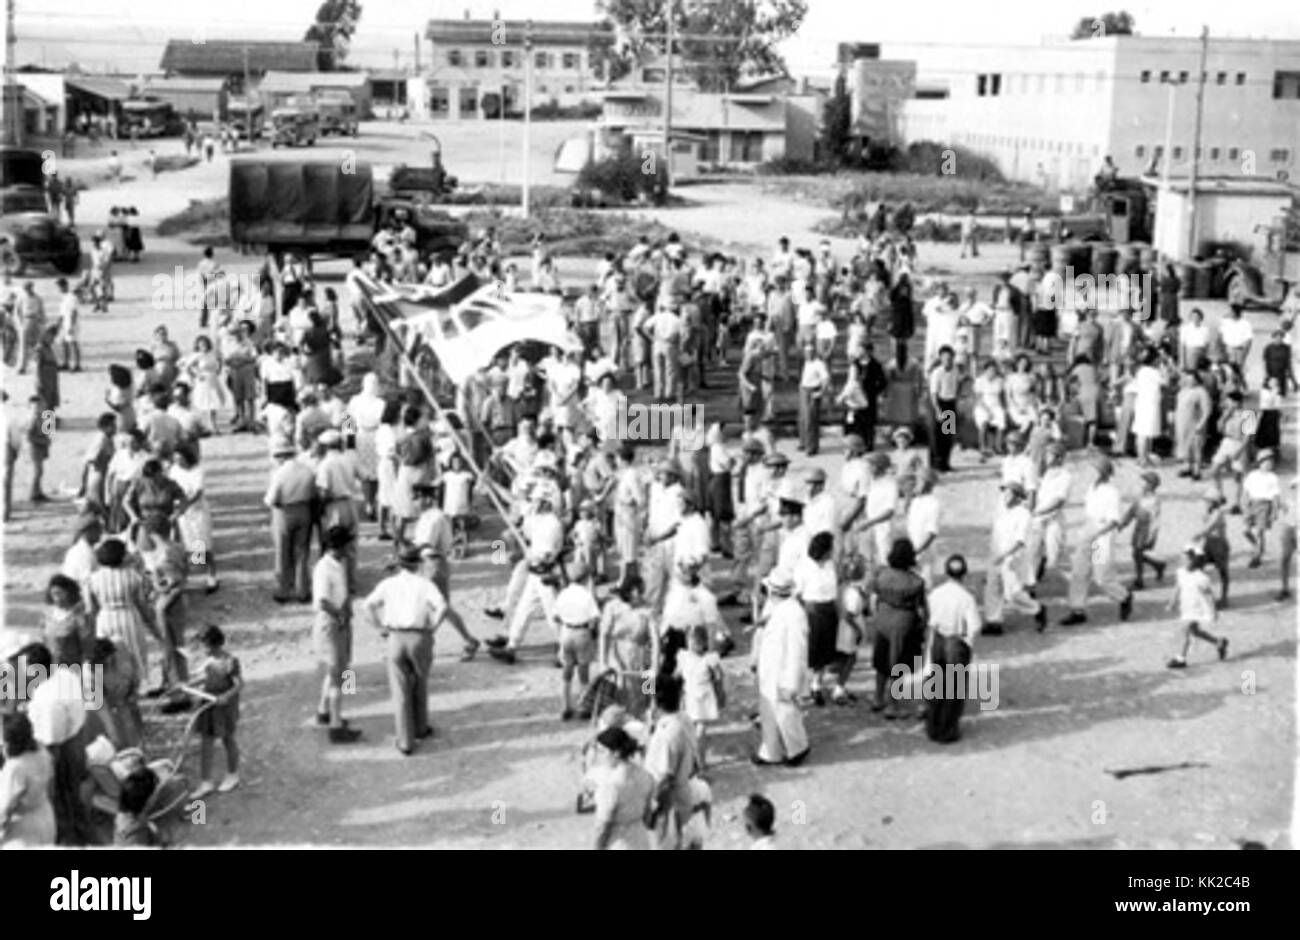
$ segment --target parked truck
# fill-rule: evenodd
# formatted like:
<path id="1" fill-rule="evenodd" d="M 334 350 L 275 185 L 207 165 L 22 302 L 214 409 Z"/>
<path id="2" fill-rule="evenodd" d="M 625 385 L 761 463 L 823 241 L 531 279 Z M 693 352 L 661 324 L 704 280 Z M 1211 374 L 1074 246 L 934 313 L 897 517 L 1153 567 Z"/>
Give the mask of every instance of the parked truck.
<path id="1" fill-rule="evenodd" d="M 61 274 L 69 275 L 77 272 L 81 259 L 81 246 L 75 229 L 62 223 L 58 216 L 50 213 L 46 195 L 43 159 L 40 151 L 0 145 L 0 270 L 15 276 L 20 276 L 29 264 L 50 264 Z"/>
<path id="2" fill-rule="evenodd" d="M 416 232 L 418 249 L 427 252 L 456 251 L 469 234 L 466 224 L 431 206 L 428 199 L 408 190 L 399 194 L 376 182 L 370 163 L 347 165 L 338 160 L 296 161 L 248 158 L 231 161 L 229 196 L 232 243 L 243 248 L 264 247 L 277 253 L 293 251 L 308 255 L 351 256 L 368 250 L 378 230 L 400 219 L 408 220 Z"/>

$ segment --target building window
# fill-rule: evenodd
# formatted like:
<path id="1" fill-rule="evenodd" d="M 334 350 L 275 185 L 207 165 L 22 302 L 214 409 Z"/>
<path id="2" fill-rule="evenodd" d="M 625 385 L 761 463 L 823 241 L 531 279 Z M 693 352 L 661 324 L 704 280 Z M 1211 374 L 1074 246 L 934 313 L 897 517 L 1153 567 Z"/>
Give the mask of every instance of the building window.
<path id="1" fill-rule="evenodd" d="M 705 140 L 700 143 L 699 158 L 704 163 L 717 163 L 721 161 L 721 131 L 711 130 L 706 133 Z"/>
<path id="2" fill-rule="evenodd" d="M 501 66 L 504 68 L 509 68 L 514 67 L 516 63 L 515 58 L 515 53 L 510 50 L 502 50 L 501 55 Z"/>
<path id="3" fill-rule="evenodd" d="M 476 86 L 462 86 L 459 91 L 458 106 L 458 111 L 462 116 L 475 114 L 478 110 L 478 90 Z"/>
<path id="4" fill-rule="evenodd" d="M 1187 84 L 1189 77 L 1189 72 L 1184 70 L 1179 72 L 1179 84 Z"/>
<path id="5" fill-rule="evenodd" d="M 1153 149 L 1153 156 L 1157 159 L 1163 157 L 1164 153 L 1164 149 L 1163 145 L 1156 145 Z"/>
<path id="6" fill-rule="evenodd" d="M 460 67 L 463 63 L 463 55 L 461 49 L 448 49 L 447 56 L 448 65 L 455 67 Z"/>
<path id="7" fill-rule="evenodd" d="M 575 69 L 580 67 L 580 54 L 572 52 L 566 52 L 562 54 L 562 68 L 567 69 Z"/>
<path id="8" fill-rule="evenodd" d="M 1245 85 L 1246 79 L 1246 73 L 1242 72 L 1238 72 L 1236 75 L 1236 85 L 1241 86 Z"/>
<path id="9" fill-rule="evenodd" d="M 1220 158 L 1221 151 L 1219 147 L 1212 147 L 1209 152 L 1211 161 L 1218 161 Z"/>
<path id="10" fill-rule="evenodd" d="M 1227 72 L 1219 71 L 1216 76 L 1216 84 L 1221 86 L 1226 85 L 1227 81 Z"/>
<path id="11" fill-rule="evenodd" d="M 977 77 L 977 86 L 976 90 L 977 96 L 984 96 L 987 94 L 988 82 L 988 76 L 985 74 L 979 74 Z"/>
<path id="12" fill-rule="evenodd" d="M 1276 71 L 1274 77 L 1273 98 L 1278 99 L 1300 99 L 1300 71 Z"/>
<path id="13" fill-rule="evenodd" d="M 1140 144 L 1135 147 L 1135 157 L 1140 159 L 1145 157 L 1146 147 Z"/>
<path id="14" fill-rule="evenodd" d="M 1149 83 L 1151 78 L 1151 74 L 1152 74 L 1150 70 L 1143 70 L 1140 74 L 1140 81 L 1143 83 Z"/>
<path id="15" fill-rule="evenodd" d="M 1183 158 L 1183 146 L 1175 146 L 1172 151 L 1173 159 L 1177 161 Z"/>
<path id="16" fill-rule="evenodd" d="M 436 86 L 430 89 L 430 100 L 429 105 L 431 113 L 437 115 L 446 115 L 449 110 L 449 92 L 447 88 Z"/>
<path id="17" fill-rule="evenodd" d="M 534 65 L 536 69 L 547 69 L 551 67 L 551 62 L 550 53 L 543 51 L 535 52 Z"/>
<path id="18" fill-rule="evenodd" d="M 998 73 L 990 75 L 990 94 L 997 97 L 1001 92 L 1002 75 Z"/>
<path id="19" fill-rule="evenodd" d="M 1270 150 L 1269 158 L 1271 162 L 1284 164 L 1288 162 L 1290 154 L 1289 150 L 1285 148 Z"/>
<path id="20" fill-rule="evenodd" d="M 1235 147 L 1228 149 L 1228 159 L 1232 161 L 1237 161 L 1239 154 L 1239 149 Z"/>
<path id="21" fill-rule="evenodd" d="M 575 86 L 571 85 L 565 85 L 564 88 L 564 94 L 573 94 L 575 91 Z"/>
<path id="22" fill-rule="evenodd" d="M 1160 83 L 1168 83 L 1170 79 L 1170 72 L 1166 70 L 1160 72 Z"/>
<path id="23" fill-rule="evenodd" d="M 485 50 L 475 50 L 475 66 L 479 68 L 485 68 L 490 66 L 491 62 L 491 55 L 489 51 Z"/>

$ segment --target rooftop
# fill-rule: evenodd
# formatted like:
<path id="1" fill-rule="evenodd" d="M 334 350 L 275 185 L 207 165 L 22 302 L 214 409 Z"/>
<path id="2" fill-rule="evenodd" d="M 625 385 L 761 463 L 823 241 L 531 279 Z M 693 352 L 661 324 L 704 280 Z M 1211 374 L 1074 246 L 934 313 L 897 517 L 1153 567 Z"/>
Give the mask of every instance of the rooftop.
<path id="1" fill-rule="evenodd" d="M 275 69 L 293 71 L 314 71 L 317 67 L 316 44 L 308 42 L 250 40 L 209 40 L 199 43 L 186 40 L 169 40 L 165 48 L 159 68 L 166 72 L 216 73 L 236 74 L 246 69 L 259 73 Z"/>
<path id="2" fill-rule="evenodd" d="M 425 35 L 432 43 L 478 43 L 491 44 L 498 21 L 503 28 L 508 42 L 514 42 L 516 37 L 521 38 L 530 31 L 529 22 L 524 20 L 460 19 L 435 19 L 429 21 Z M 533 20 L 531 24 L 531 38 L 534 45 L 585 45 L 594 40 L 601 43 L 612 44 L 614 40 L 613 30 L 594 22 Z"/>

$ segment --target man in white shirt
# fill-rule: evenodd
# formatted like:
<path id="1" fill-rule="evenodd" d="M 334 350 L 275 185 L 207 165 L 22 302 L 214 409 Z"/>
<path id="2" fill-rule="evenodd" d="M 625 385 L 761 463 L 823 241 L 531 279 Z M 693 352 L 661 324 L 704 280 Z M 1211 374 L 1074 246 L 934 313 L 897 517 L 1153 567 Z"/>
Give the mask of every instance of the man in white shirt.
<path id="1" fill-rule="evenodd" d="M 803 349 L 804 362 L 800 380 L 798 421 L 799 429 L 799 448 L 809 456 L 814 456 L 819 452 L 822 406 L 830 387 L 831 377 L 825 361 L 820 357 L 813 343 L 807 343 Z"/>
<path id="2" fill-rule="evenodd" d="M 640 328 L 643 336 L 652 344 L 653 395 L 657 402 L 680 398 L 681 341 L 683 329 L 680 317 L 672 309 L 661 305 L 657 312 L 650 316 Z"/>
<path id="3" fill-rule="evenodd" d="M 694 494 L 682 488 L 678 495 L 679 503 L 679 522 L 673 541 L 673 565 L 680 565 L 684 562 L 698 566 L 704 564 L 712 550 L 712 540 L 708 522 L 701 513 Z"/>
<path id="4" fill-rule="evenodd" d="M 675 461 L 664 459 L 656 469 L 655 479 L 649 487 L 644 545 L 643 577 L 645 582 L 645 597 L 650 608 L 656 615 L 662 611 L 664 600 L 672 575 L 674 563 L 674 538 L 681 522 L 684 490 L 680 482 L 681 472 Z"/>
<path id="5" fill-rule="evenodd" d="M 807 496 L 803 513 L 803 520 L 810 537 L 821 532 L 828 532 L 837 537 L 839 528 L 836 522 L 836 506 L 834 498 L 826 489 L 827 479 L 826 471 L 820 467 L 812 467 L 805 470 L 804 479 L 807 489 Z"/>
<path id="6" fill-rule="evenodd" d="M 1026 494 L 1025 503 L 1027 509 L 1032 510 L 1035 503 L 1035 497 L 1038 486 L 1038 476 L 1036 464 L 1031 455 L 1026 452 L 1026 436 L 1024 431 L 1017 428 L 1007 432 L 1005 439 L 1008 451 L 1001 464 L 1001 481 L 1003 485 L 1013 483 L 1019 484 Z"/>
<path id="7" fill-rule="evenodd" d="M 917 472 L 915 494 L 908 502 L 906 528 L 908 538 L 912 542 L 916 558 L 916 567 L 926 585 L 927 590 L 933 586 L 935 557 L 934 550 L 939 528 L 940 504 L 933 490 L 936 481 L 934 471 L 923 469 Z"/>
<path id="8" fill-rule="evenodd" d="M 940 700 L 930 702 L 926 711 L 926 729 L 928 738 L 940 743 L 950 743 L 960 739 L 959 722 L 965 703 L 965 696 L 956 695 L 957 670 L 965 670 L 970 664 L 975 637 L 981 632 L 981 620 L 977 602 L 964 583 L 968 565 L 962 555 L 952 555 L 945 563 L 946 581 L 930 592 L 927 598 L 930 626 L 930 662 L 943 681 L 943 695 Z M 959 686 L 963 690 L 968 689 L 972 683 L 966 681 Z"/>
<path id="9" fill-rule="evenodd" d="M 342 452 L 342 436 L 338 431 L 331 429 L 318 435 L 317 442 L 324 453 L 316 470 L 316 493 L 321 505 L 320 527 L 325 531 L 337 525 L 351 533 L 354 541 L 347 548 L 346 563 L 350 589 L 355 590 L 357 584 L 355 539 L 358 533 L 360 518 L 355 504 L 360 488 L 357 466 Z"/>
<path id="10" fill-rule="evenodd" d="M 840 474 L 840 491 L 848 502 L 841 523 L 842 530 L 846 533 L 845 540 L 846 551 L 864 558 L 868 556 L 870 550 L 867 545 L 870 536 L 863 526 L 866 497 L 870 487 L 871 474 L 867 456 L 867 444 L 860 435 L 850 434 L 845 437 L 846 455 Z"/>
<path id="11" fill-rule="evenodd" d="M 1220 321 L 1218 331 L 1229 361 L 1244 371 L 1253 340 L 1253 330 L 1250 324 L 1242 315 L 1242 309 L 1238 306 L 1233 306 L 1229 314 Z"/>
<path id="12" fill-rule="evenodd" d="M 1064 509 L 1069 497 L 1072 477 L 1064 462 L 1066 451 L 1063 443 L 1053 442 L 1047 446 L 1047 468 L 1039 484 L 1036 507 L 1033 512 L 1030 538 L 1028 575 L 1030 584 L 1036 584 L 1050 571 L 1055 571 L 1061 559 L 1066 557 Z"/>
<path id="13" fill-rule="evenodd" d="M 1242 492 L 1246 503 L 1245 518 L 1246 526 L 1245 537 L 1255 547 L 1248 567 L 1255 568 L 1261 566 L 1267 533 L 1281 513 L 1281 489 L 1278 477 L 1274 470 L 1275 456 L 1273 449 L 1266 449 L 1257 454 L 1257 466 L 1244 477 L 1242 484 Z"/>
<path id="14" fill-rule="evenodd" d="M 803 523 L 803 501 L 795 498 L 793 488 L 786 487 L 779 499 L 779 517 L 781 521 L 780 540 L 776 563 L 776 567 L 793 573 L 801 560 L 807 557 L 810 534 Z"/>
<path id="15" fill-rule="evenodd" d="M 342 716 L 342 685 L 344 671 L 349 668 L 352 656 L 352 611 L 345 564 L 348 547 L 354 538 L 346 528 L 335 526 L 326 532 L 324 553 L 314 566 L 312 576 L 313 642 L 323 673 L 322 687 L 316 718 L 318 724 L 329 725 L 328 740 L 333 744 L 351 743 L 361 736 L 359 731 L 349 728 Z"/>
<path id="16" fill-rule="evenodd" d="M 596 646 L 595 632 L 599 625 L 600 611 L 589 585 L 591 572 L 575 572 L 575 579 L 560 591 L 554 602 L 554 613 L 560 635 L 560 653 L 563 708 L 560 719 L 566 721 L 575 717 L 572 699 L 572 680 L 576 672 L 580 688 L 585 688 L 589 681 L 590 665 L 594 658 Z M 577 717 L 588 721 L 592 715 L 588 712 L 576 712 Z"/>
<path id="17" fill-rule="evenodd" d="M 660 623 L 660 674 L 672 675 L 675 671 L 677 654 L 688 645 L 688 638 L 695 626 L 704 626 L 712 638 L 719 655 L 725 655 L 734 645 L 725 622 L 719 612 L 716 595 L 699 579 L 700 565 L 693 559 L 685 558 L 676 566 L 674 578 L 667 591 Z"/>
<path id="18" fill-rule="evenodd" d="M 1112 481 L 1113 465 L 1109 458 L 1099 456 L 1094 463 L 1098 478 L 1089 490 L 1085 502 L 1085 518 L 1082 539 L 1073 554 L 1068 597 L 1070 613 L 1059 622 L 1066 627 L 1087 622 L 1086 607 L 1090 583 L 1094 581 L 1107 596 L 1118 602 L 1120 621 L 1126 621 L 1131 614 L 1133 599 L 1132 594 L 1117 578 L 1114 572 L 1114 537 L 1123 517 L 1120 492 Z"/>
<path id="19" fill-rule="evenodd" d="M 792 276 L 794 257 L 790 249 L 790 240 L 783 236 L 778 241 L 778 248 L 769 265 L 769 273 L 772 280 L 781 277 L 788 278 Z"/>
<path id="20" fill-rule="evenodd" d="M 365 608 L 387 642 L 387 660 L 390 688 L 394 699 L 396 747 L 406 757 L 412 753 L 416 740 L 433 736 L 433 729 L 428 720 L 428 679 L 433 657 L 434 634 L 447 613 L 445 601 L 435 584 L 416 573 L 422 559 L 419 547 L 410 547 L 401 556 L 401 570 L 380 582 L 365 600 Z"/>
<path id="21" fill-rule="evenodd" d="M 922 305 L 922 315 L 925 325 L 925 346 L 923 368 L 928 370 L 934 366 L 938 359 L 938 350 L 944 346 L 956 347 L 957 343 L 958 311 L 951 305 L 946 284 L 941 283 L 936 286 L 935 291 Z"/>
<path id="22" fill-rule="evenodd" d="M 562 521 L 555 511 L 554 498 L 549 492 L 536 497 L 534 512 L 524 518 L 521 528 L 528 549 L 518 566 L 511 582 L 522 572 L 522 588 L 518 593 L 518 601 L 511 606 L 507 600 L 508 634 L 505 644 L 489 639 L 489 654 L 495 659 L 512 665 L 515 661 L 518 648 L 522 645 L 534 606 L 540 606 L 546 621 L 558 634 L 554 611 L 554 605 L 559 577 L 557 569 L 564 549 L 565 529 Z M 508 590 L 508 596 L 514 594 L 514 590 Z"/>
<path id="23" fill-rule="evenodd" d="M 806 686 L 808 655 L 808 619 L 802 604 L 794 595 L 794 578 L 789 570 L 778 568 L 764 582 L 770 596 L 765 625 L 755 634 L 753 652 L 759 699 L 759 714 L 762 731 L 762 742 L 751 762 L 761 766 L 783 763 L 787 766 L 797 766 L 806 760 L 810 747 L 797 699 Z"/>
<path id="24" fill-rule="evenodd" d="M 85 750 L 87 744 L 85 695 L 82 671 L 55 667 L 49 648 L 40 642 L 22 648 L 12 661 L 15 669 L 14 682 L 20 677 L 26 683 L 27 713 L 35 740 L 48 751 L 53 767 L 49 796 L 55 812 L 58 845 L 84 845 L 93 841 L 91 824 L 80 791 L 87 774 Z"/>
<path id="25" fill-rule="evenodd" d="M 985 633 L 997 636 L 1003 632 L 1003 607 L 1034 616 L 1039 633 L 1046 627 L 1046 609 L 1027 592 L 1028 545 L 1031 523 L 1030 511 L 1026 504 L 1026 490 L 1017 482 L 1004 482 L 1001 487 L 1004 501 L 1003 509 L 993 520 L 990 563 L 985 588 Z"/>

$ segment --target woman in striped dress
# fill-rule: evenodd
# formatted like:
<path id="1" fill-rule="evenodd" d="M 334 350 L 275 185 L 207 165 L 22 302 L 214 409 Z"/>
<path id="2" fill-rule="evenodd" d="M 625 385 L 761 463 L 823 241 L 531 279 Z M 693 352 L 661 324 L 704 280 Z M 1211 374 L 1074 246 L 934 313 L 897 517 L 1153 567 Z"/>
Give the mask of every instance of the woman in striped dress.
<path id="1" fill-rule="evenodd" d="M 126 556 L 126 545 L 119 539 L 107 539 L 96 551 L 96 558 L 100 566 L 88 579 L 86 601 L 88 614 L 94 622 L 96 638 L 109 638 L 120 649 L 130 653 L 135 659 L 140 675 L 148 674 L 144 631 L 153 629 L 148 588 L 143 576 L 135 569 L 122 566 Z"/>

